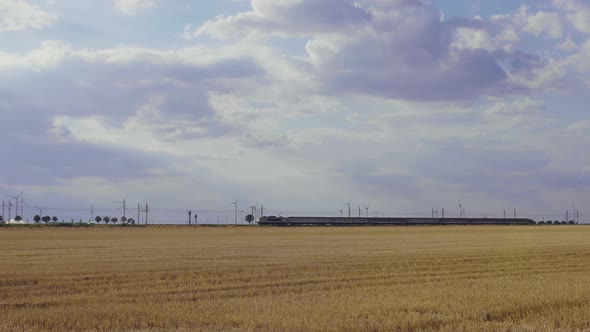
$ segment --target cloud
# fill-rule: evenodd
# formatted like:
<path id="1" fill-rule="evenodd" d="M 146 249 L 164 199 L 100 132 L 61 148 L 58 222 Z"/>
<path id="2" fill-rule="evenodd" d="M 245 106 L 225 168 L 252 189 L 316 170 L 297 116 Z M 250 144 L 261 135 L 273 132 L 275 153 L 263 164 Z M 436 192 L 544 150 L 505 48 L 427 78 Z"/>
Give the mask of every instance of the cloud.
<path id="1" fill-rule="evenodd" d="M 77 178 L 90 177 L 117 179 L 156 176 L 150 172 L 154 169 L 162 170 L 158 174 L 175 175 L 176 164 L 195 158 L 223 163 L 224 158 L 211 147 L 209 153 L 195 147 L 211 145 L 209 141 L 223 136 L 234 137 L 242 135 L 240 127 L 226 120 L 211 107 L 208 93 L 219 89 L 231 81 L 252 80 L 265 76 L 265 72 L 250 58 L 235 59 L 231 54 L 224 57 L 211 57 L 207 60 L 193 58 L 193 49 L 183 49 L 176 52 L 160 52 L 147 49 L 123 48 L 98 50 L 76 49 L 60 41 L 46 41 L 37 49 L 22 55 L 5 52 L 0 69 L 0 109 L 4 116 L 3 125 L 12 128 L 21 128 L 4 135 L 5 141 L 20 147 L 13 154 L 14 159 L 23 161 L 8 167 L 0 179 L 2 185 L 22 184 L 50 186 Z M 19 180 L 17 173 L 26 171 L 40 175 L 30 177 L 30 181 Z"/>
<path id="2" fill-rule="evenodd" d="M 57 16 L 42 10 L 39 6 L 30 4 L 23 0 L 0 0 L 0 33 L 5 32 L 16 32 L 30 30 L 41 30 L 54 24 L 57 20 Z"/>
<path id="3" fill-rule="evenodd" d="M 590 6 L 585 2 L 577 0 L 553 0 L 552 2 L 554 7 L 565 11 L 568 13 L 567 17 L 569 21 L 579 32 L 586 33 L 590 33 Z"/>
<path id="4" fill-rule="evenodd" d="M 157 7 L 159 1 L 155 0 L 115 0 L 114 8 L 125 15 L 136 15 L 141 12 L 150 9 Z"/>
<path id="5" fill-rule="evenodd" d="M 251 0 L 252 10 L 235 16 L 221 17 L 206 22 L 200 27 L 194 30 L 192 34 L 196 36 L 206 34 L 221 38 L 228 38 L 252 35 L 306 35 L 337 30 L 350 29 L 370 20 L 371 16 L 354 2 L 349 0 L 326 0 L 322 1 L 282 0 Z"/>
<path id="6" fill-rule="evenodd" d="M 50 122 L 45 111 L 28 107 L 13 99 L 13 104 L 0 107 L 0 111 L 3 115 L 3 125 L 8 129 L 3 132 L 3 140 L 6 144 L 16 147 L 6 154 L 4 159 L 6 163 L 0 178 L 0 185 L 24 185 L 47 186 L 59 185 L 60 180 L 88 176 L 112 178 L 137 178 L 148 175 L 148 168 L 163 164 L 158 159 L 130 150 L 121 153 L 103 146 L 91 145 L 75 142 L 56 142 L 48 131 Z M 72 135 L 65 128 L 61 135 Z"/>
<path id="7" fill-rule="evenodd" d="M 559 13 L 551 12 L 547 12 L 539 11 L 534 15 L 528 16 L 524 30 L 526 32 L 528 32 L 538 36 L 542 35 L 546 36 L 550 38 L 557 39 L 562 38 L 564 34 L 564 29 L 561 16 Z"/>
<path id="8" fill-rule="evenodd" d="M 324 88 L 326 93 L 357 93 L 412 100 L 469 100 L 512 93 L 524 92 L 532 87 L 551 86 L 555 76 L 545 76 L 542 83 L 531 84 L 541 80 L 538 73 L 545 71 L 548 62 L 539 55 L 527 54 L 508 46 L 519 39 L 517 28 L 504 28 L 500 18 L 489 21 L 483 19 L 443 21 L 441 12 L 432 5 L 421 1 L 335 1 L 321 2 L 306 0 L 274 1 L 252 0 L 252 11 L 231 16 L 217 18 L 201 25 L 196 31 L 197 35 L 207 34 L 221 38 L 257 36 L 309 37 L 305 49 L 317 80 Z M 551 13 L 541 13 L 531 19 L 530 32 L 556 37 L 561 32 L 554 22 L 545 23 L 545 18 L 555 18 Z M 526 7 L 517 14 L 526 23 Z"/>
<path id="9" fill-rule="evenodd" d="M 583 82 L 588 80 L 589 78 L 588 74 L 590 73 L 590 38 L 589 38 L 581 44 L 576 50 L 576 52 L 572 54 L 563 60 L 564 65 L 575 70 L 576 72 L 576 76 L 579 80 Z"/>

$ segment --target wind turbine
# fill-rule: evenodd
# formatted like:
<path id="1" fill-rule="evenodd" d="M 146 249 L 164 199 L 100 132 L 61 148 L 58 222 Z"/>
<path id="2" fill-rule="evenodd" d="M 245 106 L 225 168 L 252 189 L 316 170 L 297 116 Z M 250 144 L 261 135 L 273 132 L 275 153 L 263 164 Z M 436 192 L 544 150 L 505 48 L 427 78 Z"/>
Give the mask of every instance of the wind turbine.
<path id="1" fill-rule="evenodd" d="M 343 204 L 348 206 L 348 218 L 352 217 L 351 216 L 351 212 L 350 208 L 351 209 L 350 205 L 351 201 L 347 202 L 349 203 L 345 203 Z"/>
<path id="2" fill-rule="evenodd" d="M 237 206 L 238 200 L 236 199 L 235 201 L 230 203 L 231 204 L 233 204 L 235 209 L 235 223 L 237 226 Z"/>
<path id="3" fill-rule="evenodd" d="M 458 201 L 460 216 L 460 218 L 463 218 L 463 210 L 462 205 L 460 201 Z"/>
<path id="4" fill-rule="evenodd" d="M 19 214 L 18 213 L 18 207 L 19 199 L 23 194 L 23 192 L 22 191 L 19 195 L 15 196 L 7 196 L 7 197 L 15 199 L 15 215 Z M 22 212 L 20 213 L 22 214 Z M 22 217 L 22 215 L 20 216 Z"/>
<path id="5" fill-rule="evenodd" d="M 116 201 L 117 203 L 121 203 L 124 205 L 117 210 L 123 209 L 123 217 L 126 218 L 126 212 L 127 208 L 126 207 L 126 203 L 128 196 L 127 194 L 122 201 Z"/>
<path id="6" fill-rule="evenodd" d="M 366 214 L 367 219 L 369 216 L 369 206 L 367 206 L 367 205 L 363 203 L 364 208 L 365 206 Z"/>

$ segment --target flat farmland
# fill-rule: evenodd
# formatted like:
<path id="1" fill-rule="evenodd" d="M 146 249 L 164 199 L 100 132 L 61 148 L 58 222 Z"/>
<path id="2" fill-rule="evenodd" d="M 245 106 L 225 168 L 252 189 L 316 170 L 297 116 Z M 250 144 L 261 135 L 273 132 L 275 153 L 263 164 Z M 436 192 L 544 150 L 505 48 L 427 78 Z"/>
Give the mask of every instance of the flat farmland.
<path id="1" fill-rule="evenodd" d="M 83 228 L 0 228 L 0 331 L 239 331 L 243 330 L 266 331 L 419 331 L 424 330 L 553 331 L 590 330 L 590 226 L 541 226 L 358 227 L 350 228 L 166 227 L 124 228 L 101 227 Z"/>

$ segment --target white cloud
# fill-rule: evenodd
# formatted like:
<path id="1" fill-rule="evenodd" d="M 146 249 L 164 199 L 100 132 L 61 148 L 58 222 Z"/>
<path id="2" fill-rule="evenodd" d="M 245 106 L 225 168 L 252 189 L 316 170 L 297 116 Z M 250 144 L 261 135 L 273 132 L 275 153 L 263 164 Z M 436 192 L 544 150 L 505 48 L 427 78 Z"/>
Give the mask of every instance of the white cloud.
<path id="1" fill-rule="evenodd" d="M 117 10 L 123 14 L 128 15 L 135 15 L 143 11 L 157 7 L 159 1 L 155 0 L 116 0 L 114 5 Z"/>
<path id="2" fill-rule="evenodd" d="M 370 19 L 370 15 L 353 0 L 324 0 L 320 1 L 300 0 L 251 0 L 252 10 L 232 16 L 220 17 L 206 22 L 191 32 L 185 30 L 185 36 L 211 35 L 220 38 L 230 38 L 247 36 L 254 37 L 263 37 L 276 35 L 281 36 L 297 35 L 306 36 L 317 33 L 352 30 Z"/>
<path id="3" fill-rule="evenodd" d="M 573 0 L 553 0 L 553 5 L 554 7 L 568 12 L 567 18 L 575 28 L 579 31 L 583 33 L 590 33 L 590 6 L 585 1 Z"/>
<path id="4" fill-rule="evenodd" d="M 558 39 L 563 37 L 564 33 L 564 28 L 562 22 L 561 16 L 559 13 L 538 11 L 535 15 L 528 16 L 524 27 L 524 31 L 531 33 L 538 36 L 543 35 L 553 39 Z"/>
<path id="5" fill-rule="evenodd" d="M 575 27 L 581 32 L 586 33 L 590 33 L 590 7 L 586 7 L 574 13 L 570 14 L 570 18 Z"/>
<path id="6" fill-rule="evenodd" d="M 577 49 L 579 47 L 578 46 L 572 39 L 570 35 L 568 35 L 566 39 L 561 43 L 556 46 L 557 48 L 558 49 L 564 51 L 572 51 Z"/>
<path id="7" fill-rule="evenodd" d="M 40 48 L 32 51 L 24 60 L 33 68 L 37 69 L 50 68 L 58 66 L 72 51 L 69 45 L 63 42 L 59 41 L 46 41 L 42 43 Z"/>
<path id="8" fill-rule="evenodd" d="M 39 6 L 30 4 L 23 0 L 0 0 L 0 32 L 10 32 L 32 30 L 41 30 L 54 24 L 58 17 L 41 9 Z"/>
<path id="9" fill-rule="evenodd" d="M 568 57 L 565 61 L 568 65 L 574 68 L 579 72 L 586 73 L 590 72 L 590 38 L 581 44 L 577 52 Z"/>

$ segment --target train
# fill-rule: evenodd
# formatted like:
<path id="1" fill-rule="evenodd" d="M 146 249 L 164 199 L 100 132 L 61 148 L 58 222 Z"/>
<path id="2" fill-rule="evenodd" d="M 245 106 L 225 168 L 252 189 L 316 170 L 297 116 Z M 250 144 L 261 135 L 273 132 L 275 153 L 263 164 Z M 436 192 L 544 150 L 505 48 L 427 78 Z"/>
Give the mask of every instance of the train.
<path id="1" fill-rule="evenodd" d="M 274 216 L 263 216 L 257 219 L 258 225 L 275 226 L 382 226 L 405 225 L 532 225 L 537 224 L 532 219 L 522 218 L 428 218 L 406 217 L 311 217 L 307 216 L 303 217 L 296 216 L 292 217 Z"/>

